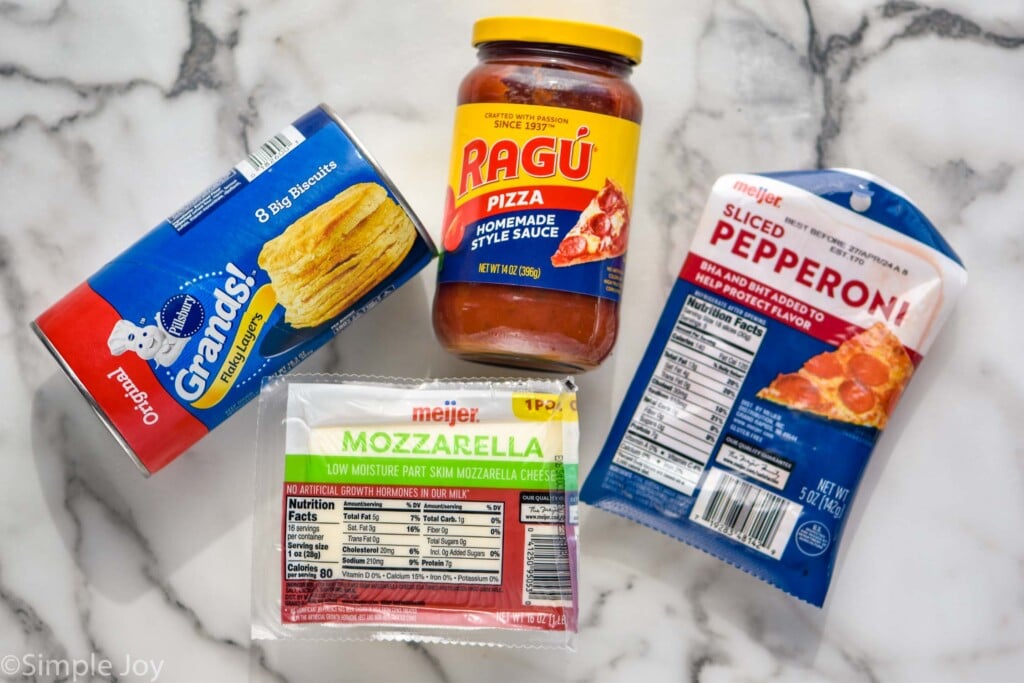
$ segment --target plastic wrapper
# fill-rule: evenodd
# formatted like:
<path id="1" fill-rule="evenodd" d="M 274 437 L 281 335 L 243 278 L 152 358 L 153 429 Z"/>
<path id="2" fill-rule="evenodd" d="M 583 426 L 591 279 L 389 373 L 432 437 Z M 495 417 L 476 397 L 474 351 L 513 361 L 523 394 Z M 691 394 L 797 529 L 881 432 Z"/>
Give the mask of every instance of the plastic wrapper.
<path id="1" fill-rule="evenodd" d="M 266 382 L 260 397 L 254 549 L 252 638 L 261 639 L 399 640 L 494 645 L 573 648 L 577 624 L 576 541 L 578 416 L 572 380 L 384 380 L 322 375 L 293 375 Z"/>
<path id="2" fill-rule="evenodd" d="M 899 399 L 966 282 L 966 271 L 956 255 L 923 214 L 899 191 L 861 170 L 832 169 L 764 174 L 729 174 L 716 181 L 688 255 L 600 456 L 583 489 L 582 499 L 685 541 L 817 606 L 824 602 L 849 509 L 866 464 Z"/>

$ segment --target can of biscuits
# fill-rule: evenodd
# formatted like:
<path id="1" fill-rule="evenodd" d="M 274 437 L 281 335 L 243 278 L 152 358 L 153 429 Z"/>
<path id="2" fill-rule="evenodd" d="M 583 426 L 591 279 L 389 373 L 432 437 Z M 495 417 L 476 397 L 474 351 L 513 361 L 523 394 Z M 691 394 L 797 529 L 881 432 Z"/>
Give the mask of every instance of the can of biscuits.
<path id="1" fill-rule="evenodd" d="M 437 254 L 429 235 L 391 181 L 337 115 L 321 104 L 266 141 L 209 187 L 52 306 L 31 323 L 34 330 L 121 445 L 146 474 L 158 471 L 258 394 L 263 377 L 287 372 L 426 266 Z"/>

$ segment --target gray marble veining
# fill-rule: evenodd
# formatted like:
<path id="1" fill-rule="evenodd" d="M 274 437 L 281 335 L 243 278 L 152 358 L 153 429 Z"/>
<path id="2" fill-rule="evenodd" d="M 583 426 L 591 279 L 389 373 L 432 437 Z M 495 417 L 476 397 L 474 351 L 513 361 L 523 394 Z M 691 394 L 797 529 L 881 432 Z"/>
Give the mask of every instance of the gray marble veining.
<path id="1" fill-rule="evenodd" d="M 646 39 L 645 59 L 633 76 L 646 104 L 629 270 L 623 304 L 624 332 L 609 363 L 579 380 L 583 402 L 582 472 L 592 465 L 680 264 L 712 181 L 723 172 L 841 165 L 865 168 L 900 186 L 925 209 L 964 258 L 972 278 L 966 296 L 916 378 L 868 468 L 825 610 L 812 609 L 692 549 L 598 511 L 583 510 L 580 651 L 576 654 L 418 645 L 325 643 L 251 646 L 248 636 L 253 407 L 245 409 L 156 477 L 143 481 L 29 331 L 28 321 L 296 114 L 323 100 L 340 110 L 432 229 L 440 217 L 456 84 L 474 60 L 468 34 L 474 18 L 511 11 L 500 2 L 299 3 L 113 2 L 0 2 L 0 399 L 5 407 L 0 433 L 0 655 L 72 658 L 163 660 L 159 681 L 665 681 L 1015 681 L 1024 663 L 1024 366 L 1015 347 L 1024 334 L 1018 293 L 1024 290 L 1024 143 L 1017 113 L 1024 110 L 1024 8 L 1017 2 L 728 2 L 602 4 L 527 0 L 515 12 L 586 19 L 633 29 Z M 450 359 L 428 336 L 432 273 L 428 271 L 305 364 L 309 370 L 436 376 L 480 374 L 482 369 Z M 91 680 L 149 680 L 115 672 Z"/>

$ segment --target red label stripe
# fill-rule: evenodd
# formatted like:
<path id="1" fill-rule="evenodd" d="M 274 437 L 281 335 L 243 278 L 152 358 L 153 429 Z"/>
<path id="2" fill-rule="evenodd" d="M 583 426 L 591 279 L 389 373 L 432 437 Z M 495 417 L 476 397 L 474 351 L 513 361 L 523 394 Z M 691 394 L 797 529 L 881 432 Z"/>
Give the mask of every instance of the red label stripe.
<path id="1" fill-rule="evenodd" d="M 38 318 L 37 325 L 101 410 L 128 444 L 148 471 L 152 473 L 162 468 L 208 432 L 206 426 L 186 410 L 162 387 L 149 363 L 133 353 L 112 356 L 107 341 L 114 326 L 122 316 L 104 299 L 83 282 Z"/>
<path id="2" fill-rule="evenodd" d="M 760 281 L 691 253 L 685 261 L 680 273 L 680 278 L 753 311 L 758 314 L 802 331 L 824 342 L 837 346 L 866 329 L 814 307 Z M 904 347 L 916 367 L 923 357 L 915 349 Z"/>

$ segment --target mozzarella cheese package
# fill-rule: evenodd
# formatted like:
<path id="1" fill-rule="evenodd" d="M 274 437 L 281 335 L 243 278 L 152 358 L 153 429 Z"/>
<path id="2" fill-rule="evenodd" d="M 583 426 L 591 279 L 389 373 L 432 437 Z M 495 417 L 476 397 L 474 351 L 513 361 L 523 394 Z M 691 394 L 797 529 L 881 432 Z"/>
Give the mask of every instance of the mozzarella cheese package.
<path id="1" fill-rule="evenodd" d="M 577 627 L 576 540 L 578 422 L 574 384 L 568 380 L 377 380 L 321 375 L 294 375 L 269 381 L 261 392 L 256 514 L 254 528 L 253 639 L 367 639 L 572 648 Z"/>
<path id="2" fill-rule="evenodd" d="M 683 540 L 819 607 L 824 602 L 848 510 L 870 455 L 896 404 L 967 281 L 962 262 L 923 214 L 901 192 L 865 172 L 845 169 L 726 175 L 715 182 L 688 255 L 598 461 L 581 491 L 581 499 Z"/>

